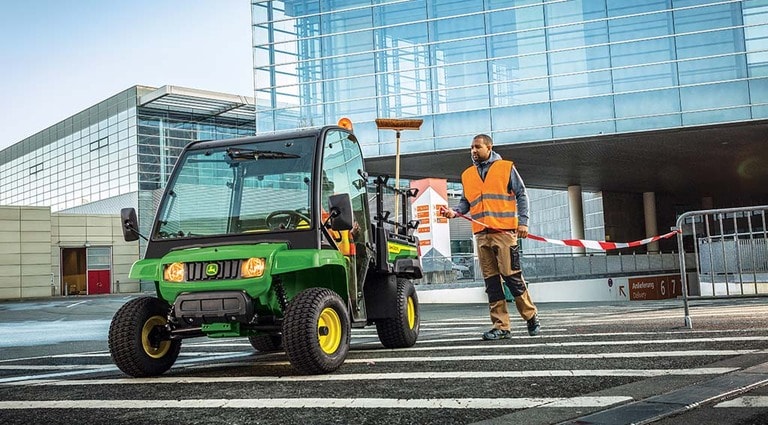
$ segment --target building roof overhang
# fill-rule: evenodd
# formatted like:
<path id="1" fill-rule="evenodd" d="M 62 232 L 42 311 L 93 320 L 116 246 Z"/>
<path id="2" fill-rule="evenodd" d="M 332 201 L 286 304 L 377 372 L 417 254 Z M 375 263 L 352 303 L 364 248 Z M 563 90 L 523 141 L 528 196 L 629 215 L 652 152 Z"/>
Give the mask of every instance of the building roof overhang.
<path id="1" fill-rule="evenodd" d="M 255 113 L 255 103 L 254 98 L 250 97 L 182 87 L 167 85 L 139 97 L 137 106 L 146 108 L 168 110 L 187 113 L 203 118 L 210 117 L 220 117 L 241 119 L 246 118 L 254 119 Z"/>
<path id="2" fill-rule="evenodd" d="M 674 129 L 607 135 L 555 141 L 514 144 L 504 144 L 501 137 L 496 138 L 494 148 L 503 158 L 513 160 L 527 186 L 534 188 L 565 189 L 571 185 L 580 185 L 585 191 L 646 192 L 659 192 L 681 197 L 719 197 L 768 196 L 768 120 L 763 120 Z M 461 172 L 470 165 L 468 138 L 466 149 L 405 155 L 401 156 L 400 173 L 405 178 L 445 177 L 452 181 L 459 181 Z M 366 159 L 367 171 L 373 174 L 391 174 L 395 168 L 395 157 L 388 156 Z"/>

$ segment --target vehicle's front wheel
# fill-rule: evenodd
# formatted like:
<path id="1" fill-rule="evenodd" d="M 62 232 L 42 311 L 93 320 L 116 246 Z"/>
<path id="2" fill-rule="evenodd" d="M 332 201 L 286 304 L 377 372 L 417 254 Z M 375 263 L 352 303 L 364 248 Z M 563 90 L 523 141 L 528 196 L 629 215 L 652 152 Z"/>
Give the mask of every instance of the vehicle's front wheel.
<path id="1" fill-rule="evenodd" d="M 297 294 L 289 303 L 284 314 L 283 333 L 283 341 L 286 353 L 291 364 L 299 371 L 306 374 L 318 374 L 331 372 L 339 368 L 343 363 L 349 351 L 350 337 L 350 318 L 345 304 L 339 295 L 329 289 L 323 288 L 309 288 Z"/>
<path id="2" fill-rule="evenodd" d="M 260 334 L 258 335 L 252 335 L 248 337 L 250 342 L 254 349 L 260 352 L 266 353 L 279 351 L 283 349 L 282 337 L 278 334 Z"/>
<path id="3" fill-rule="evenodd" d="M 181 346 L 181 341 L 168 339 L 165 327 L 169 310 L 168 304 L 154 297 L 142 297 L 131 300 L 120 308 L 115 314 L 110 325 L 108 341 L 111 357 L 120 370 L 133 377 L 146 377 L 160 375 L 169 369 L 174 363 L 178 356 Z"/>
<path id="4" fill-rule="evenodd" d="M 398 278 L 397 285 L 396 299 L 388 302 L 395 302 L 396 317 L 376 320 L 376 327 L 379 338 L 383 345 L 388 348 L 404 348 L 413 346 L 418 338 L 420 327 L 420 318 L 418 300 L 415 288 L 413 284 L 410 280 Z"/>

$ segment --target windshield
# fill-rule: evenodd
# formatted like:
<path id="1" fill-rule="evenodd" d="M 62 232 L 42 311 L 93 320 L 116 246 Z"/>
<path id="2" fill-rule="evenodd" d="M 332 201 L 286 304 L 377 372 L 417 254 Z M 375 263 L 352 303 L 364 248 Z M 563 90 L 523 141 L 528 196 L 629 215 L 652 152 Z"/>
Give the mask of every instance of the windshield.
<path id="1" fill-rule="evenodd" d="M 310 204 L 311 200 L 311 174 L 314 158 L 315 138 L 307 138 L 254 143 L 204 150 L 190 151 L 180 159 L 163 201 L 159 208 L 158 225 L 154 238 L 163 239 L 234 234 L 253 232 L 287 231 L 311 228 Z"/>

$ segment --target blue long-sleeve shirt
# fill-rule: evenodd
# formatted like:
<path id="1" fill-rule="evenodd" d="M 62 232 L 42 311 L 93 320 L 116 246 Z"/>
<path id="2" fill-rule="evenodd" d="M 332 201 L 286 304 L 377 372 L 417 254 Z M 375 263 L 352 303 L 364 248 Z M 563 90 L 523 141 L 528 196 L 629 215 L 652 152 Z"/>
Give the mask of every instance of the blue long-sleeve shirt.
<path id="1" fill-rule="evenodd" d="M 508 192 L 514 193 L 516 198 L 517 205 L 518 221 L 519 225 L 528 226 L 528 201 L 526 189 L 522 179 L 514 166 L 511 168 L 510 178 L 507 187 Z M 477 168 L 482 180 L 484 180 L 492 163 L 503 158 L 495 151 L 491 151 L 491 155 L 489 159 L 482 162 L 472 161 Z M 459 203 L 455 210 L 463 215 L 468 213 L 470 209 L 470 205 L 463 193 Z"/>

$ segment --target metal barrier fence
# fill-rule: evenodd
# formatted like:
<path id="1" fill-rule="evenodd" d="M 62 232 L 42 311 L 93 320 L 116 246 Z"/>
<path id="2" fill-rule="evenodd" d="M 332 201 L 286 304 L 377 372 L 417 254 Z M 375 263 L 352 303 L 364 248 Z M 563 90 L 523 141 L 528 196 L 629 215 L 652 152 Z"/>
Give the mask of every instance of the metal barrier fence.
<path id="1" fill-rule="evenodd" d="M 603 252 L 583 255 L 561 254 L 524 254 L 521 259 L 523 272 L 527 280 L 532 281 L 565 278 L 571 279 L 590 278 L 647 272 L 652 273 L 676 270 L 679 266 L 679 256 L 675 253 L 638 253 L 608 255 Z"/>
<path id="2" fill-rule="evenodd" d="M 607 276 L 629 275 L 639 273 L 647 273 L 651 274 L 675 271 L 680 267 L 678 254 L 673 252 L 665 253 L 619 254 L 607 255 L 604 251 L 585 255 L 565 253 L 547 254 L 523 254 L 521 258 L 521 266 L 526 280 L 530 282 L 558 280 L 586 279 Z M 483 280 L 476 254 L 455 254 L 450 258 L 441 259 L 439 265 L 442 273 L 431 273 L 419 283 L 451 283 Z M 422 265 L 435 266 L 428 261 L 422 260 Z"/>
<path id="3" fill-rule="evenodd" d="M 676 224 L 678 231 L 678 246 L 685 313 L 685 327 L 692 328 L 689 305 L 689 297 L 726 297 L 768 295 L 768 229 L 766 225 L 766 214 L 768 206 L 749 207 L 707 210 L 686 212 L 678 217 Z M 686 264 L 686 247 L 694 252 L 695 270 L 695 282 L 689 282 Z"/>

